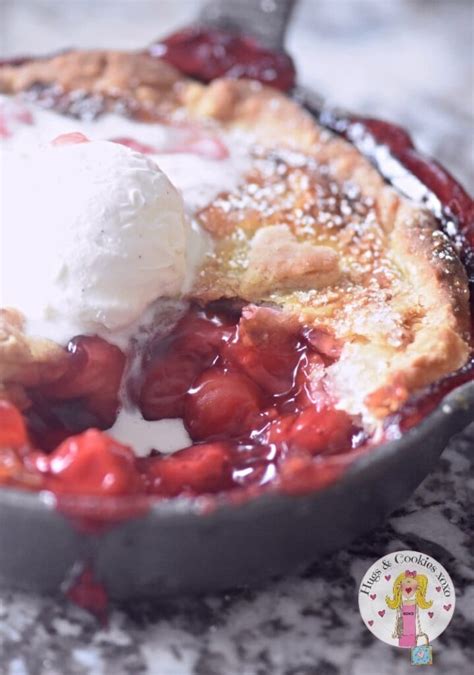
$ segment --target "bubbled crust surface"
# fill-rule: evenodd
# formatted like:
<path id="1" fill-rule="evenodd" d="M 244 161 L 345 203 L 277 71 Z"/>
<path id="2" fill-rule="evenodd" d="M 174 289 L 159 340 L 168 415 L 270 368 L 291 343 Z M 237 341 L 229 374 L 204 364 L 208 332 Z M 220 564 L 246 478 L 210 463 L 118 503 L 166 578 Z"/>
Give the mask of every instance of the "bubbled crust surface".
<path id="1" fill-rule="evenodd" d="M 167 122 L 181 121 L 230 130 L 240 129 L 254 137 L 251 170 L 235 191 L 221 195 L 198 214 L 199 220 L 215 239 L 215 255 L 205 262 L 191 295 L 202 303 L 224 297 L 274 304 L 303 323 L 329 328 L 345 343 L 341 359 L 330 375 L 335 396 L 347 399 L 346 406 L 356 414 L 366 405 L 373 417 L 382 417 L 399 406 L 411 392 L 462 366 L 468 357 L 469 321 L 468 287 L 465 272 L 449 240 L 438 230 L 436 221 L 429 213 L 397 194 L 354 147 L 320 127 L 304 110 L 286 96 L 252 81 L 217 80 L 206 86 L 185 79 L 169 65 L 144 54 L 95 51 L 71 52 L 50 59 L 0 69 L 0 91 L 10 93 L 28 91 L 44 103 L 45 94 L 61 98 L 63 111 L 71 113 L 79 92 L 83 100 L 93 99 L 98 112 L 118 106 L 142 118 Z M 57 351 L 49 345 L 36 347 L 18 368 L 0 369 L 5 388 L 22 385 L 25 371 L 34 366 L 34 359 L 62 361 Z M 273 225 L 278 256 L 287 262 L 273 270 L 271 284 L 267 283 L 271 258 L 261 242 L 263 229 Z M 349 372 L 361 383 L 359 401 L 345 391 Z M 9 342 L 28 341 L 17 326 Z M 333 267 L 328 261 L 327 248 L 333 251 Z"/>

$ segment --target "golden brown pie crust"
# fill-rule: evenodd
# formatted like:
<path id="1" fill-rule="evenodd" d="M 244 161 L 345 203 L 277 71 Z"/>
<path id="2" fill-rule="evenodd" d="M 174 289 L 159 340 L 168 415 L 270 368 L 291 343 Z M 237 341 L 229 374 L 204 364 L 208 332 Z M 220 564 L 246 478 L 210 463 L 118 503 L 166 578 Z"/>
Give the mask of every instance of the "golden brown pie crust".
<path id="1" fill-rule="evenodd" d="M 465 364 L 469 354 L 469 294 L 466 273 L 449 239 L 439 229 L 434 217 L 387 186 L 375 168 L 353 146 L 319 126 L 298 104 L 276 91 L 251 81 L 217 80 L 206 86 L 186 79 L 168 64 L 144 54 L 109 51 L 74 51 L 49 59 L 0 68 L 0 92 L 15 93 L 50 85 L 65 93 L 79 90 L 86 96 L 99 96 L 109 108 L 120 102 L 140 118 L 170 122 L 181 121 L 218 129 L 241 130 L 255 138 L 252 169 L 235 191 L 221 195 L 198 214 L 200 223 L 215 239 L 215 255 L 204 264 L 192 294 L 202 304 L 223 297 L 276 305 L 303 323 L 330 329 L 344 344 L 341 360 L 330 375 L 336 397 L 343 396 L 347 371 L 360 380 L 363 403 L 374 417 L 382 417 L 399 406 L 410 393 Z M 0 392 L 22 403 L 22 387 L 61 375 L 62 350 L 51 341 L 26 339 L 18 316 L 9 312 L 1 315 L 0 356 Z M 360 402 L 347 401 L 347 408 L 353 413 L 363 413 Z M 57 363 L 57 371 L 42 367 L 51 362 Z"/>

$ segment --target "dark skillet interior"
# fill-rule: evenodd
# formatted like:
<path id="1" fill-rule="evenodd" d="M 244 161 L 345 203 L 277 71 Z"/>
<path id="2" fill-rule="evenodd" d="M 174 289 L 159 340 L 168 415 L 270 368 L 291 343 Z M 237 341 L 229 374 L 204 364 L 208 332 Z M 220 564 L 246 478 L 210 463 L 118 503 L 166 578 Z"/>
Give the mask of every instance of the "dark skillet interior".
<path id="1" fill-rule="evenodd" d="M 53 500 L 49 496 L 6 488 L 0 489 L 0 583 L 51 593 L 57 592 L 78 564 L 87 564 L 112 598 L 118 599 L 213 591 L 243 585 L 255 585 L 272 576 L 293 571 L 321 555 L 347 545 L 351 540 L 381 523 L 387 515 L 403 503 L 432 468 L 448 441 L 474 419 L 474 381 L 452 391 L 428 418 L 397 440 L 375 448 L 371 453 L 356 461 L 336 483 L 305 496 L 291 496 L 269 492 L 240 505 L 222 503 L 209 513 L 203 513 L 192 500 L 178 498 L 168 502 L 158 502 L 144 515 L 132 518 L 94 533 L 85 533 L 70 520 L 57 511 Z M 78 498 L 77 502 L 93 504 L 95 512 L 114 504 L 110 497 L 99 500 Z"/>

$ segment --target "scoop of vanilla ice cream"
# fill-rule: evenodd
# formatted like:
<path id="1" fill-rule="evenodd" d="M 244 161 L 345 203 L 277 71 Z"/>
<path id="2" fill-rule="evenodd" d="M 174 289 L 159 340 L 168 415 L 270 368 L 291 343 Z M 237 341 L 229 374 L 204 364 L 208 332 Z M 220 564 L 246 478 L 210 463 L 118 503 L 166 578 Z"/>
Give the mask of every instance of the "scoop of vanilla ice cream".
<path id="1" fill-rule="evenodd" d="M 31 322 L 71 323 L 69 337 L 81 331 L 120 330 L 136 321 L 151 302 L 158 298 L 177 295 L 182 290 L 186 273 L 186 250 L 189 227 L 185 217 L 182 197 L 157 165 L 146 156 L 116 143 L 105 141 L 93 141 L 51 147 L 33 152 L 27 156 L 5 152 L 1 164 L 1 271 L 0 306 L 18 307 Z"/>

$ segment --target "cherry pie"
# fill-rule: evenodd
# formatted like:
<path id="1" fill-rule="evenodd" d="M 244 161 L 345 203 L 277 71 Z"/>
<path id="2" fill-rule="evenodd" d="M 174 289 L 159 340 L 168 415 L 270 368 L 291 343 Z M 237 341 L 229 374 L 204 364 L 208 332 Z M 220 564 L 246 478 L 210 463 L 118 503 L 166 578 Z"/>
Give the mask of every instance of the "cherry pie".
<path id="1" fill-rule="evenodd" d="M 121 343 L 93 332 L 58 337 L 36 334 L 20 311 L 7 307 L 0 312 L 0 482 L 29 489 L 47 489 L 59 494 L 177 496 L 215 493 L 252 494 L 263 487 L 293 491 L 306 491 L 332 480 L 350 461 L 400 429 L 388 424 L 420 391 L 468 364 L 471 349 L 468 278 L 457 249 L 425 206 L 409 200 L 387 185 L 374 166 L 349 142 L 320 125 L 301 106 L 277 90 L 249 80 L 217 79 L 206 85 L 188 78 L 152 53 L 77 51 L 0 68 L 0 143 L 15 150 L 42 134 L 49 140 L 61 134 L 59 143 L 78 143 L 101 136 L 160 161 L 173 156 L 181 158 L 178 188 L 184 170 L 183 193 L 189 216 L 209 243 L 185 292 L 155 302 L 156 315 L 147 329 Z M 125 408 L 156 432 L 148 453 L 138 458 L 116 427 Z M 175 453 L 164 447 L 157 421 L 183 420 L 185 439 Z"/>

